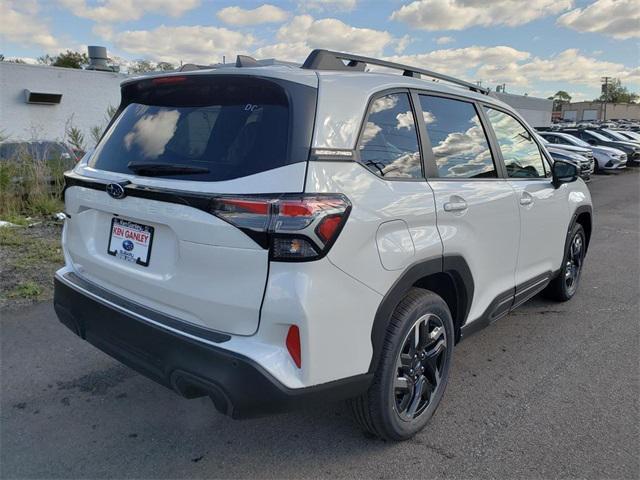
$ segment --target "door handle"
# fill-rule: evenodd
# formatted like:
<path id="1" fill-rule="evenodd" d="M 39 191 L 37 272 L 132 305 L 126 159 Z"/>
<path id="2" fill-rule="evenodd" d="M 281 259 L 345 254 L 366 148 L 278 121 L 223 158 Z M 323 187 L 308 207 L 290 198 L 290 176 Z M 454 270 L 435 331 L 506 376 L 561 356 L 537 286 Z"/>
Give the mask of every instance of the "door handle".
<path id="1" fill-rule="evenodd" d="M 467 203 L 463 200 L 459 200 L 457 201 L 453 201 L 444 203 L 443 207 L 445 212 L 458 212 L 466 210 L 468 208 Z"/>
<path id="2" fill-rule="evenodd" d="M 521 205 L 525 206 L 533 204 L 534 201 L 532 196 L 528 193 L 524 191 L 519 201 L 520 205 Z"/>

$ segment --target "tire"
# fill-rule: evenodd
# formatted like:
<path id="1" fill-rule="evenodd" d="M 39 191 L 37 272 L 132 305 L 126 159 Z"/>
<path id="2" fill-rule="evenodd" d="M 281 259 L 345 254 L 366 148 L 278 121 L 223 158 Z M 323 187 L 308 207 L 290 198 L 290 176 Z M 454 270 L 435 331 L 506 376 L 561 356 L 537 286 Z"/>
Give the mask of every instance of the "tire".
<path id="1" fill-rule="evenodd" d="M 578 288 L 582 270 L 584 263 L 586 244 L 586 236 L 582 225 L 576 223 L 572 228 L 570 234 L 570 239 L 564 253 L 562 267 L 557 277 L 551 281 L 544 292 L 546 297 L 559 302 L 564 302 L 570 300 L 576 293 Z M 579 248 L 575 245 L 579 242 Z"/>
<path id="2" fill-rule="evenodd" d="M 382 439 L 399 441 L 408 439 L 424 428 L 440 403 L 448 381 L 454 342 L 454 328 L 449 308 L 442 298 L 427 290 L 412 288 L 396 308 L 390 319 L 380 359 L 374 375 L 374 380 L 368 391 L 349 402 L 354 418 L 364 430 Z"/>

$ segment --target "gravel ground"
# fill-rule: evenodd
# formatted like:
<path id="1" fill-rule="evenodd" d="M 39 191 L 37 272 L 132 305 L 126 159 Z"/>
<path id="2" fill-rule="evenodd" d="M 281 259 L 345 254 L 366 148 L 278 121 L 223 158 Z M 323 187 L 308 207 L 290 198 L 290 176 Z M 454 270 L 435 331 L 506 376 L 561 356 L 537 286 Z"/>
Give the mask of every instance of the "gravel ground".
<path id="1" fill-rule="evenodd" d="M 0 227 L 0 308 L 10 306 L 14 308 L 30 305 L 35 301 L 42 301 L 52 298 L 53 288 L 53 273 L 63 265 L 63 257 L 60 245 L 62 222 L 46 221 L 39 221 L 30 227 Z"/>
<path id="2" fill-rule="evenodd" d="M 255 420 L 234 421 L 217 413 L 207 399 L 186 400 L 124 367 L 77 338 L 57 321 L 49 302 L 26 308 L 2 311 L 1 331 L 0 476 L 4 478 L 389 478 L 640 478 L 640 422 L 639 211 L 639 170 L 597 179 L 591 184 L 595 207 L 594 233 L 579 293 L 570 303 L 556 304 L 537 298 L 456 347 L 451 380 L 441 406 L 425 431 L 405 443 L 388 443 L 364 436 L 356 427 L 341 404 Z"/>
<path id="3" fill-rule="evenodd" d="M 30 305 L 37 301 L 49 300 L 53 293 L 53 274 L 64 262 L 60 245 L 60 236 L 62 232 L 62 223 L 45 220 L 39 220 L 29 227 L 0 227 L 0 307 L 11 307 L 15 308 Z"/>

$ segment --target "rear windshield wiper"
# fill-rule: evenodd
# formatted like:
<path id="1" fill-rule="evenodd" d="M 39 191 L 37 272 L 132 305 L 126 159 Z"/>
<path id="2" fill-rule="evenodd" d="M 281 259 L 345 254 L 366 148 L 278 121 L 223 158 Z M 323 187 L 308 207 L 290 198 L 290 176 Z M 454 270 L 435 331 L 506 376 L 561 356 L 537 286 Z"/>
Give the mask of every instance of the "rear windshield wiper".
<path id="1" fill-rule="evenodd" d="M 175 164 L 151 162 L 129 162 L 127 166 L 128 168 L 136 173 L 144 174 L 148 176 L 174 175 L 187 174 L 203 174 L 211 172 L 208 168 L 195 166 L 186 164 Z"/>

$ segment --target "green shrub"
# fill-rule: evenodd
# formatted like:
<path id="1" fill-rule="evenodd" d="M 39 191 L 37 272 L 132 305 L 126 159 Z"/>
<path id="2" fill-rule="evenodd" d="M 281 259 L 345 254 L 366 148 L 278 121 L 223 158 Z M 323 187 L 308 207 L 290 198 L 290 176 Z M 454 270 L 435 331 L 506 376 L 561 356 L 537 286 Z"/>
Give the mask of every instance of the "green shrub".
<path id="1" fill-rule="evenodd" d="M 43 160 L 37 159 L 23 153 L 17 154 L 13 159 L 0 161 L 0 219 L 10 221 L 22 217 L 28 216 L 49 215 L 63 210 L 62 194 L 64 183 L 65 159 Z"/>

